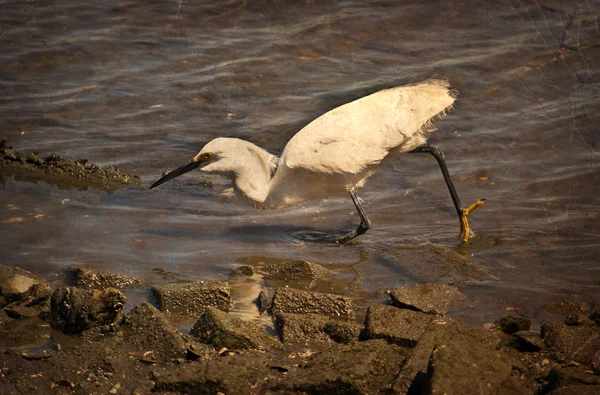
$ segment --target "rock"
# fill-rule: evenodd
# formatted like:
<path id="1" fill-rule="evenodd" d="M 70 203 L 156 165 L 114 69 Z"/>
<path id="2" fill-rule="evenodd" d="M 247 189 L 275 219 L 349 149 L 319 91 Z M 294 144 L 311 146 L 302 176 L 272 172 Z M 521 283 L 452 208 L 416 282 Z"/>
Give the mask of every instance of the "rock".
<path id="1" fill-rule="evenodd" d="M 566 357 L 582 363 L 593 365 L 598 363 L 599 358 L 600 342 L 598 327 L 582 326 L 568 326 L 562 323 L 554 322 L 550 322 L 543 325 L 541 329 L 541 335 L 544 341 L 547 346 L 565 354 Z"/>
<path id="2" fill-rule="evenodd" d="M 84 289 L 95 289 L 102 290 L 108 288 L 125 289 L 138 287 L 141 285 L 141 281 L 133 277 L 85 267 L 72 267 L 76 281 L 76 287 Z"/>
<path id="3" fill-rule="evenodd" d="M 572 386 L 560 388 L 548 393 L 550 395 L 600 395 L 600 386 L 576 385 L 578 386 Z"/>
<path id="4" fill-rule="evenodd" d="M 520 351 L 527 352 L 536 352 L 545 349 L 545 345 L 538 331 L 523 330 L 513 333 L 514 338 L 517 340 L 517 346 Z"/>
<path id="5" fill-rule="evenodd" d="M 425 381 L 426 393 L 437 394 L 495 394 L 499 392 L 506 380 L 510 377 L 513 365 L 510 359 L 501 351 L 483 347 L 469 339 L 457 338 L 449 338 L 442 342 L 438 342 L 431 353 Z"/>
<path id="6" fill-rule="evenodd" d="M 168 320 L 163 314 L 154 307 L 148 303 L 145 302 L 131 310 L 124 318 L 123 327 L 126 340 L 135 345 L 143 352 L 153 351 L 157 359 L 167 361 L 182 356 L 186 353 L 186 344 L 181 334 Z"/>
<path id="7" fill-rule="evenodd" d="M 364 338 L 369 339 L 384 339 L 391 343 L 406 347 L 414 347 L 421 336 L 429 325 L 433 318 L 431 315 L 390 306 L 380 305 L 371 305 L 368 309 L 365 324 Z"/>
<path id="8" fill-rule="evenodd" d="M 260 313 L 262 313 L 266 311 L 270 308 L 271 304 L 271 300 L 265 292 L 266 291 L 261 291 L 255 301 L 255 303 L 257 306 Z"/>
<path id="9" fill-rule="evenodd" d="M 562 387 L 569 387 L 585 385 L 586 386 L 591 386 L 593 385 L 600 386 L 600 377 L 579 367 L 567 367 L 559 369 L 555 368 L 550 371 L 546 378 L 547 384 L 543 391 L 544 394 Z"/>
<path id="10" fill-rule="evenodd" d="M 402 348 L 388 343 L 383 340 L 371 340 L 351 345 L 338 346 L 326 352 L 320 352 L 315 354 L 298 369 L 288 373 L 285 379 L 278 384 L 270 388 L 278 393 L 337 394 L 364 394 L 387 393 L 405 359 L 405 352 Z"/>
<path id="11" fill-rule="evenodd" d="M 351 317 L 353 313 L 351 300 L 347 297 L 339 295 L 326 293 L 319 293 L 304 291 L 288 288 L 278 288 L 274 295 L 270 309 L 271 315 L 278 315 L 283 313 L 306 314 L 312 313 L 337 317 L 347 318 Z"/>
<path id="12" fill-rule="evenodd" d="M 588 317 L 593 321 L 599 326 L 600 326 L 600 310 L 596 310 Z"/>
<path id="13" fill-rule="evenodd" d="M 531 326 L 531 320 L 521 317 L 508 316 L 498 319 L 493 325 L 502 332 L 510 335 L 520 331 L 528 331 Z"/>
<path id="14" fill-rule="evenodd" d="M 595 326 L 596 324 L 593 320 L 581 314 L 573 314 L 575 315 L 570 315 L 565 318 L 564 324 L 570 326 Z"/>
<path id="15" fill-rule="evenodd" d="M 569 300 L 563 301 L 556 301 L 548 303 L 544 308 L 548 312 L 555 314 L 567 315 L 580 314 L 584 313 L 589 310 L 589 306 L 584 302 L 573 301 Z"/>
<path id="16" fill-rule="evenodd" d="M 200 360 L 195 362 L 181 365 L 176 369 L 169 369 L 163 374 L 154 371 L 151 379 L 156 383 L 152 392 L 165 393 L 206 394 L 248 394 L 261 393 L 260 389 L 270 387 L 268 382 L 278 372 L 271 368 L 269 357 L 262 352 L 249 350 L 244 353 L 214 358 L 209 361 Z"/>
<path id="17" fill-rule="evenodd" d="M 321 341 L 342 343 L 346 344 L 356 342 L 361 331 L 361 327 L 353 323 L 333 319 L 325 316 L 314 314 L 308 314 L 304 315 L 298 314 L 280 314 L 275 317 L 275 328 L 282 342 L 287 343 L 307 343 L 315 341 Z"/>
<path id="18" fill-rule="evenodd" d="M 235 276 L 251 276 L 254 274 L 254 270 L 251 266 L 245 265 L 237 267 L 236 267 L 231 270 L 231 274 Z"/>
<path id="19" fill-rule="evenodd" d="M 279 343 L 274 339 L 266 334 L 264 330 L 251 323 L 242 320 L 218 309 L 208 306 L 190 331 L 190 335 L 202 343 L 213 345 L 217 350 L 224 347 L 230 350 L 239 350 L 252 349 L 267 350 L 279 346 Z"/>
<path id="20" fill-rule="evenodd" d="M 314 286 L 317 280 L 329 276 L 331 272 L 319 264 L 312 263 L 304 260 L 295 260 L 266 266 L 262 270 L 265 280 L 277 280 L 289 282 L 292 281 L 296 282 L 305 287 L 310 288 Z"/>
<path id="21" fill-rule="evenodd" d="M 161 311 L 165 311 L 196 316 L 204 312 L 207 307 L 215 307 L 222 310 L 227 311 L 231 302 L 231 295 L 229 286 L 225 283 L 213 281 L 199 281 L 194 283 L 172 284 L 153 287 L 153 291 L 159 307 Z"/>
<path id="22" fill-rule="evenodd" d="M 118 290 L 111 288 L 101 291 L 82 290 L 75 287 L 65 287 L 57 289 L 52 295 L 51 300 L 51 313 L 50 320 L 53 327 L 63 330 L 66 334 L 76 334 L 91 328 L 103 326 L 107 325 L 112 326 L 120 320 L 122 310 L 126 301 L 125 296 Z"/>
<path id="23" fill-rule="evenodd" d="M 32 318 L 37 317 L 43 312 L 47 312 L 49 309 L 43 309 L 39 306 L 29 307 L 23 305 L 19 303 L 11 303 L 4 308 L 5 313 L 10 317 L 18 319 L 27 318 Z"/>
<path id="24" fill-rule="evenodd" d="M 418 394 L 425 393 L 428 382 L 427 375 L 429 361 L 435 346 L 441 344 L 456 340 L 465 343 L 469 343 L 490 353 L 495 352 L 500 339 L 493 333 L 477 328 L 466 326 L 457 321 L 446 318 L 442 319 L 432 319 L 424 333 L 420 338 L 393 384 L 393 393 L 404 394 Z M 458 394 L 461 392 L 448 392 Z"/>
<path id="25" fill-rule="evenodd" d="M 52 293 L 52 289 L 46 280 L 25 270 L 16 267 L 12 267 L 5 265 L 0 265 L 0 309 L 11 303 L 19 303 L 26 307 L 29 307 L 46 303 Z"/>
<path id="26" fill-rule="evenodd" d="M 390 297 L 393 305 L 399 307 L 436 315 L 444 315 L 448 312 L 448 308 L 452 306 L 458 306 L 468 302 L 468 298 L 453 287 L 442 284 L 420 284 L 418 285 L 387 291 Z"/>

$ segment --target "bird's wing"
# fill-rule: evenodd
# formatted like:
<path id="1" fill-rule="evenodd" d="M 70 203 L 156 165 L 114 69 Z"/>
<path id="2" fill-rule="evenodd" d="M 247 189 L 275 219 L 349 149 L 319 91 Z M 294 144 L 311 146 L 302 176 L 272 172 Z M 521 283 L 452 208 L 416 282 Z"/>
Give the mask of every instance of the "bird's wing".
<path id="1" fill-rule="evenodd" d="M 450 91 L 448 82 L 434 79 L 415 84 L 388 89 L 362 98 L 334 109 L 316 119 L 297 133 L 284 148 L 279 166 L 291 169 L 298 168 L 325 173 L 358 173 L 371 165 L 380 163 L 392 149 L 398 147 L 416 134 L 426 131 L 436 116 L 442 116 L 452 105 L 456 96 L 455 92 Z"/>

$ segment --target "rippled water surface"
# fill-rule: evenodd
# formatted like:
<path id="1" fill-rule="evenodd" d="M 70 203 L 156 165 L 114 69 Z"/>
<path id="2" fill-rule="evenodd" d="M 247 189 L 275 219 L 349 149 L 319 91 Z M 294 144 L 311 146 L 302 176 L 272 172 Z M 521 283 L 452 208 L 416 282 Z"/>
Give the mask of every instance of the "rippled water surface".
<path id="1" fill-rule="evenodd" d="M 0 255 L 4 264 L 18 265 L 53 278 L 69 265 L 83 264 L 130 274 L 155 282 L 206 279 L 227 280 L 230 268 L 241 263 L 259 264 L 302 258 L 328 265 L 337 275 L 322 287 L 359 295 L 364 302 L 382 298 L 376 290 L 435 280 L 418 262 L 419 254 L 398 254 L 398 246 L 433 244 L 451 249 L 484 267 L 494 279 L 456 284 L 475 301 L 474 308 L 462 311 L 464 318 L 480 324 L 511 309 L 542 321 L 544 304 L 554 300 L 584 301 L 597 307 L 600 291 L 599 158 L 600 4 L 596 1 L 284 1 L 0 1 L 0 134 L 17 150 L 86 158 L 99 165 L 111 164 L 141 176 L 145 184 L 114 192 L 65 190 L 43 183 L 33 184 L 8 180 L 0 187 Z M 421 155 L 405 156 L 373 176 L 359 193 L 375 226 L 352 246 L 337 246 L 306 241 L 307 235 L 350 229 L 359 222 L 350 198 L 309 203 L 282 211 L 259 211 L 243 205 L 228 193 L 228 180 L 191 173 L 150 192 L 147 188 L 164 170 L 186 163 L 207 141 L 218 136 L 240 137 L 278 154 L 295 132 L 319 115 L 339 105 L 383 88 L 424 80 L 432 76 L 446 77 L 460 93 L 453 111 L 437 124 L 431 142 L 442 147 L 464 204 L 485 196 L 489 201 L 470 216 L 477 238 L 468 247 L 458 247 L 458 221 L 434 158 Z"/>

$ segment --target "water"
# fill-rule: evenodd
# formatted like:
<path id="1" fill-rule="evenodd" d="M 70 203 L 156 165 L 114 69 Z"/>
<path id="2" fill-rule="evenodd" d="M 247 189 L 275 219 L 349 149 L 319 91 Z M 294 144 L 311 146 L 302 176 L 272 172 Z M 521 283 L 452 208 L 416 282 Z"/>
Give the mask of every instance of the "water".
<path id="1" fill-rule="evenodd" d="M 142 177 L 144 185 L 114 192 L 63 190 L 51 185 L 8 181 L 0 189 L 0 256 L 3 263 L 20 266 L 56 279 L 65 266 L 82 263 L 159 282 L 205 279 L 226 280 L 232 265 L 303 258 L 324 264 L 338 273 L 328 287 L 360 295 L 363 304 L 384 298 L 376 290 L 433 280 L 424 270 L 414 272 L 415 261 L 400 259 L 395 247 L 433 243 L 452 249 L 482 265 L 496 280 L 456 284 L 474 301 L 473 308 L 459 312 L 465 320 L 479 325 L 511 310 L 540 322 L 548 316 L 542 306 L 553 300 L 583 301 L 597 308 L 600 285 L 598 194 L 600 190 L 599 155 L 599 3 L 595 1 L 379 1 L 273 1 L 90 1 L 34 2 L 0 1 L 0 133 L 15 149 L 87 159 L 99 165 L 113 164 Z M 432 76 L 448 78 L 460 94 L 454 110 L 439 122 L 430 142 L 442 147 L 464 204 L 486 196 L 489 201 L 471 215 L 471 224 L 478 236 L 469 247 L 458 248 L 458 222 L 434 158 L 424 155 L 405 156 L 372 177 L 360 194 L 375 227 L 353 245 L 343 247 L 302 241 L 301 234 L 352 229 L 359 222 L 349 198 L 317 202 L 282 211 L 262 212 L 243 205 L 226 192 L 227 180 L 193 173 L 150 192 L 146 189 L 165 170 L 186 163 L 207 141 L 218 136 L 240 137 L 278 154 L 295 132 L 319 115 L 343 103 L 387 87 L 423 80 Z M 207 179 L 215 184 L 208 189 L 199 182 Z"/>

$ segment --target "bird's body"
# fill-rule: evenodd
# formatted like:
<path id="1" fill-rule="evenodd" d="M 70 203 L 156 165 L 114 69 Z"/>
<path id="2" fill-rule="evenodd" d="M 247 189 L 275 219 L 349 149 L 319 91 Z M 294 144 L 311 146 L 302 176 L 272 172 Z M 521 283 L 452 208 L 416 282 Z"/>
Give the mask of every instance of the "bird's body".
<path id="1" fill-rule="evenodd" d="M 231 178 L 237 197 L 256 208 L 275 209 L 298 204 L 305 201 L 330 197 L 342 196 L 349 192 L 361 215 L 361 225 L 366 225 L 366 230 L 370 224 L 359 203 L 354 191 L 364 185 L 366 179 L 388 162 L 403 153 L 412 151 L 426 142 L 431 122 L 445 113 L 455 101 L 456 93 L 449 89 L 449 84 L 446 80 L 432 79 L 420 83 L 383 90 L 333 109 L 313 121 L 294 135 L 285 147 L 279 159 L 256 145 L 240 139 L 230 138 L 217 138 L 205 145 L 192 161 L 158 180 L 151 188 L 198 167 L 204 172 L 222 175 Z M 447 184 L 450 178 L 445 176 Z M 457 205 L 454 192 L 453 199 Z"/>
<path id="2" fill-rule="evenodd" d="M 326 113 L 313 121 L 293 136 L 284 149 L 279 160 L 253 144 L 239 139 L 227 138 L 218 138 L 207 144 L 200 153 L 209 152 L 231 153 L 238 159 L 236 170 L 231 174 L 231 166 L 220 166 L 218 161 L 203 168 L 202 171 L 229 175 L 232 179 L 236 195 L 251 205 L 258 208 L 275 209 L 298 204 L 304 201 L 346 195 L 348 188 L 359 187 L 386 162 L 425 143 L 427 130 L 432 119 L 444 113 L 454 103 L 455 95 L 449 90 L 447 81 L 429 80 L 422 83 L 387 89 L 348 103 Z"/>

